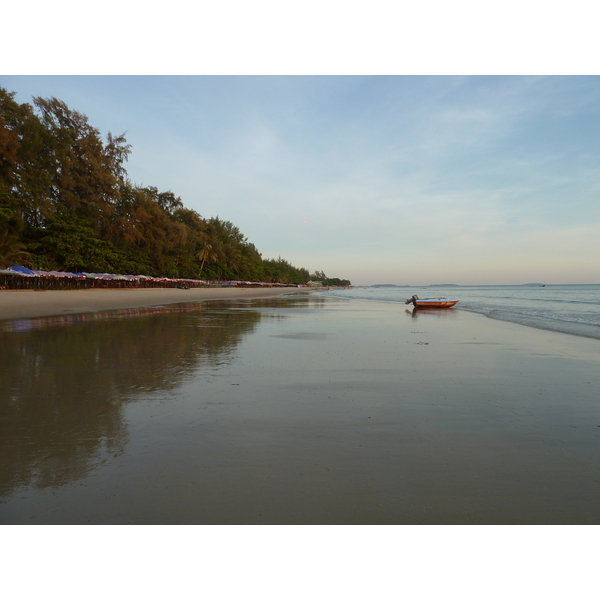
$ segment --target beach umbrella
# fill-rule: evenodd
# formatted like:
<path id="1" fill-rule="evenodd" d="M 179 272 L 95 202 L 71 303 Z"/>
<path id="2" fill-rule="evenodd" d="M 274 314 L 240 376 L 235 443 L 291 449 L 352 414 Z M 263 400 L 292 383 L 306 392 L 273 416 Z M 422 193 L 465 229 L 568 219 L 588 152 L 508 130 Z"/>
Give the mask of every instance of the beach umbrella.
<path id="1" fill-rule="evenodd" d="M 25 267 L 19 266 L 13 266 L 8 268 L 11 271 L 16 272 L 22 275 L 29 276 L 35 276 L 36 274 L 31 270 Z"/>

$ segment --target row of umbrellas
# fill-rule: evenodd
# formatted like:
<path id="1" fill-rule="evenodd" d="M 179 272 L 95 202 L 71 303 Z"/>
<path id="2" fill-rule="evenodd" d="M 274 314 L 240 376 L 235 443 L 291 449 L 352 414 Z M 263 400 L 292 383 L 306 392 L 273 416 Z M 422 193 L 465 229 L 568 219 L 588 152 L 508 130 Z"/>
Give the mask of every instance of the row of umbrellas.
<path id="1" fill-rule="evenodd" d="M 177 278 L 177 279 L 154 277 L 143 275 L 128 275 L 105 273 L 74 273 L 63 271 L 54 271 L 34 270 L 21 266 L 14 266 L 0 270 L 1 274 L 15 274 L 27 277 L 54 277 L 99 279 L 108 280 L 143 281 L 187 282 L 202 283 L 209 283 L 201 280 L 183 279 Z"/>
<path id="2" fill-rule="evenodd" d="M 13 266 L 6 269 L 0 269 L 0 274 L 4 274 L 19 275 L 25 277 L 55 277 L 81 279 L 117 280 L 124 281 L 140 281 L 190 283 L 204 285 L 247 285 L 276 286 L 284 284 L 275 284 L 263 282 L 237 281 L 209 281 L 193 279 L 152 277 L 144 275 L 128 275 L 104 273 L 72 273 L 64 271 L 52 271 L 34 270 L 21 266 Z"/>

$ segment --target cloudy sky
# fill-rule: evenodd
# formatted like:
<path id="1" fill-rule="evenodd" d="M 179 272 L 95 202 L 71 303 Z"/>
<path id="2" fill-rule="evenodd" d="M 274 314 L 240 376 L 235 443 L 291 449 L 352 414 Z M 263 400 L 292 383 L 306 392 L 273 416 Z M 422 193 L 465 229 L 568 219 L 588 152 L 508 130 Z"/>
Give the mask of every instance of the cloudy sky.
<path id="1" fill-rule="evenodd" d="M 600 283 L 600 78 L 596 76 L 0 76 L 0 86 L 17 93 L 18 102 L 31 102 L 32 96 L 57 97 L 86 116 L 103 134 L 124 132 L 133 149 L 126 169 L 132 182 L 171 191 L 205 217 L 217 216 L 232 221 L 267 258 L 282 256 L 293 264 L 351 280 L 354 284 L 505 283 Z"/>

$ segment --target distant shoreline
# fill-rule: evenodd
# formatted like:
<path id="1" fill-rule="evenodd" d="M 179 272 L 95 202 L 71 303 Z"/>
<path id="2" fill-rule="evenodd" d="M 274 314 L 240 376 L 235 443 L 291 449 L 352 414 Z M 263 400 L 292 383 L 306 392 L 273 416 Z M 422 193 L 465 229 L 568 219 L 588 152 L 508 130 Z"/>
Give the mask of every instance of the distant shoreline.
<path id="1" fill-rule="evenodd" d="M 376 288 L 414 288 L 423 289 L 428 288 L 451 287 L 476 288 L 481 287 L 543 287 L 566 286 L 593 286 L 600 285 L 600 281 L 599 283 L 525 283 L 503 284 L 428 284 L 418 285 L 384 284 L 363 285 L 359 284 L 352 286 L 356 288 L 363 288 L 367 287 Z"/>
<path id="2" fill-rule="evenodd" d="M 184 290 L 176 288 L 121 289 L 93 289 L 60 291 L 6 290 L 0 292 L 0 320 L 22 319 L 123 309 L 182 303 L 243 298 L 260 298 L 285 295 L 292 293 L 308 293 L 309 289 L 278 287 L 276 288 L 196 288 Z"/>

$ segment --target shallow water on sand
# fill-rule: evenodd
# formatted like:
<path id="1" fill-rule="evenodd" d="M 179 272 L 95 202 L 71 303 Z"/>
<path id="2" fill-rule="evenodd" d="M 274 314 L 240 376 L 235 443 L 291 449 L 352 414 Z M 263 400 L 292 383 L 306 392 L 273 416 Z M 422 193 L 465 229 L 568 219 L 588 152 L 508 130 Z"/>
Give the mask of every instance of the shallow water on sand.
<path id="1" fill-rule="evenodd" d="M 313 297 L 218 302 L 13 322 L 0 333 L 0 523 L 317 523 L 599 523 L 600 345 L 597 341 L 537 331 L 459 311 L 415 313 L 395 305 Z"/>
<path id="2" fill-rule="evenodd" d="M 426 288 L 388 286 L 363 287 L 326 291 L 321 293 L 347 298 L 402 303 L 416 293 L 422 298 L 442 296 L 459 299 L 458 309 L 483 314 L 491 318 L 517 323 L 522 325 L 580 336 L 600 339 L 600 285 L 549 285 L 531 284 L 526 285 L 492 286 L 430 286 Z"/>

